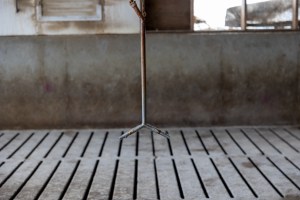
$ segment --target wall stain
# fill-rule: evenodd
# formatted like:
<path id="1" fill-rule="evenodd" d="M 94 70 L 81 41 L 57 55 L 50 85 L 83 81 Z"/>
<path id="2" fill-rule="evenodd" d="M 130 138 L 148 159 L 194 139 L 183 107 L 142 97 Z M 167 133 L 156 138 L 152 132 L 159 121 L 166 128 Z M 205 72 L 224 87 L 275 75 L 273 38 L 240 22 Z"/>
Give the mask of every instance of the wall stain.
<path id="1" fill-rule="evenodd" d="M 139 121 L 140 111 L 140 101 L 139 68 L 134 66 L 139 66 L 139 37 L 135 35 L 101 35 L 74 36 L 4 37 L 0 38 L 1 66 L 1 72 L 5 80 L 1 80 L 0 86 L 2 95 L 0 124 L 7 127 L 11 125 L 39 127 L 94 126 L 102 127 L 113 126 L 128 126 Z M 241 65 L 231 65 L 230 60 L 238 59 L 228 53 L 226 60 L 213 62 L 213 57 L 204 57 L 195 61 L 199 53 L 206 52 L 208 47 L 204 48 L 200 45 L 194 49 L 198 53 L 184 52 L 183 51 L 190 48 L 185 41 L 192 42 L 205 40 L 209 37 L 205 35 L 173 34 L 148 34 L 149 39 L 157 46 L 156 53 L 169 56 L 153 56 L 155 52 L 148 51 L 151 62 L 164 64 L 155 66 L 149 65 L 149 113 L 149 121 L 163 124 L 163 126 L 208 125 L 225 123 L 242 124 L 271 124 L 293 123 L 299 115 L 294 108 L 300 106 L 294 104 L 300 98 L 296 93 L 299 89 L 299 57 L 292 58 L 287 52 L 273 52 L 272 48 L 267 52 L 274 57 L 264 57 L 260 63 L 256 61 L 243 63 L 245 58 L 239 58 Z M 282 41 L 279 45 L 287 45 L 286 33 L 282 33 Z M 63 49 L 63 56 L 56 57 L 56 49 Z M 58 88 L 54 87 L 58 85 L 52 77 L 60 77 L 61 81 Z M 49 58 L 53 58 L 53 62 L 58 64 L 59 70 L 52 66 Z M 254 58 L 257 54 L 257 49 L 249 50 Z M 106 50 L 101 50 L 103 41 L 108 44 Z M 174 41 L 180 49 L 172 49 Z M 224 35 L 214 36 L 221 39 L 228 37 Z M 245 44 L 241 42 L 238 47 L 243 49 Z M 224 71 L 222 76 L 219 74 L 222 66 Z M 182 52 L 184 56 L 175 57 Z M 26 64 L 18 59 L 27 60 Z M 277 55 L 280 61 L 277 66 Z M 239 73 L 235 68 L 240 67 Z M 232 108 L 236 111 L 230 113 Z"/>
<path id="2" fill-rule="evenodd" d="M 29 8 L 31 9 L 34 8 L 34 0 L 18 0 L 19 13 L 20 12 L 25 12 L 23 11 Z"/>
<path id="3" fill-rule="evenodd" d="M 64 40 L 63 42 L 64 56 L 66 59 L 65 58 L 64 72 L 63 76 L 64 78 L 63 83 L 65 92 L 64 95 L 65 112 L 64 115 L 65 119 L 64 122 L 64 126 L 72 126 L 71 120 L 72 118 L 71 109 L 72 111 L 71 104 L 72 100 L 70 94 L 71 87 L 70 82 L 69 67 L 68 56 L 69 58 L 68 40 Z"/>
<path id="4" fill-rule="evenodd" d="M 45 28 L 46 30 L 55 31 L 60 31 L 64 29 L 66 29 L 72 26 L 72 22 L 46 22 L 48 23 L 43 23 L 45 24 Z"/>

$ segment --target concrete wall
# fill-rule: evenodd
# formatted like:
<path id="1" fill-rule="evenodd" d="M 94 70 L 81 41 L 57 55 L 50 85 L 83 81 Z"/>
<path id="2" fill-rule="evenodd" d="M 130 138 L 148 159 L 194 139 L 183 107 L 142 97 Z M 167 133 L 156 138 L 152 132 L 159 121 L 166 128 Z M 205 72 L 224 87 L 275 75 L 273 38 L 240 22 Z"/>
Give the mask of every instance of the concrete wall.
<path id="1" fill-rule="evenodd" d="M 295 32 L 257 33 L 240 33 L 147 34 L 148 90 L 149 94 L 148 109 L 149 122 L 159 126 L 243 125 L 290 124 L 295 124 L 300 122 L 299 72 L 300 68 L 300 34 Z M 0 128 L 13 128 L 17 127 L 26 128 L 83 127 L 103 127 L 132 126 L 139 123 L 140 112 L 139 51 L 139 35 L 95 35 L 93 36 L 54 36 L 24 37 L 0 37 Z"/>

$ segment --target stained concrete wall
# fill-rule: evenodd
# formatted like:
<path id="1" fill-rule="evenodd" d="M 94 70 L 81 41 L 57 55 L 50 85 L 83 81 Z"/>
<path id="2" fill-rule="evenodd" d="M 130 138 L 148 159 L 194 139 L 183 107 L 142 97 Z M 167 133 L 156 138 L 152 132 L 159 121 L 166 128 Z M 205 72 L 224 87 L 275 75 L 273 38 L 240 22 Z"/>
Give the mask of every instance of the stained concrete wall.
<path id="1" fill-rule="evenodd" d="M 161 126 L 241 125 L 296 124 L 300 121 L 299 75 L 300 65 L 300 35 L 296 32 L 256 33 L 243 33 L 147 34 L 148 87 L 149 97 L 148 111 L 149 122 Z M 0 128 L 46 128 L 69 127 L 103 127 L 132 126 L 139 123 L 140 112 L 139 51 L 139 35 L 95 35 L 93 36 L 60 36 L 20 37 L 0 37 Z"/>

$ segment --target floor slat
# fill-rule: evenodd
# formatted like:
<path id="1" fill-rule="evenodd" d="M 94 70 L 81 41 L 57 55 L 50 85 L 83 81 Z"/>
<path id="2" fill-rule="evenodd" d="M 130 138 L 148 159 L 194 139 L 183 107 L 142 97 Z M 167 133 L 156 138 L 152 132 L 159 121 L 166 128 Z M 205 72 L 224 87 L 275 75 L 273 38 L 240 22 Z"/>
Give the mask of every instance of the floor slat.
<path id="1" fill-rule="evenodd" d="M 79 200 L 108 200 L 117 199 L 121 200 L 136 199 L 162 200 L 185 199 L 189 200 L 200 199 L 222 200 L 227 199 L 260 200 L 275 199 L 300 200 L 300 131 L 298 127 L 281 126 L 271 127 L 242 127 L 174 128 L 166 129 L 170 135 L 170 140 L 148 130 L 143 129 L 127 138 L 120 141 L 119 136 L 128 129 L 39 130 L 15 131 L 6 130 L 0 131 L 0 199 L 7 200 L 17 199 L 32 200 L 58 200 L 62 199 Z"/>

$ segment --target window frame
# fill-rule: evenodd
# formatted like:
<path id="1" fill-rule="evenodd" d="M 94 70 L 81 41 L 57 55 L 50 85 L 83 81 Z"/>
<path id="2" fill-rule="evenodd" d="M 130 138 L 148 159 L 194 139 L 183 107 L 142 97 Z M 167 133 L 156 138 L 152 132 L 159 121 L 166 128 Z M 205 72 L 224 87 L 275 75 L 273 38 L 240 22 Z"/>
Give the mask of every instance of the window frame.
<path id="1" fill-rule="evenodd" d="M 102 6 L 98 0 L 98 3 L 94 6 L 96 6 L 96 15 L 92 16 L 79 16 L 81 15 L 75 16 L 43 16 L 42 12 L 42 8 L 43 4 L 42 1 L 44 0 L 38 0 L 37 4 L 36 5 L 36 13 L 37 21 L 44 22 L 56 22 L 75 21 L 101 21 L 102 19 Z"/>

